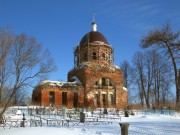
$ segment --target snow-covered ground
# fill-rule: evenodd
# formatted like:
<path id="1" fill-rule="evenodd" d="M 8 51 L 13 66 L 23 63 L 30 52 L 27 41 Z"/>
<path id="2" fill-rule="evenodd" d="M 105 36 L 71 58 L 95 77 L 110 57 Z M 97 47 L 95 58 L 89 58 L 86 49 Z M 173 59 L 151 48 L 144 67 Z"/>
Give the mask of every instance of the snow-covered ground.
<path id="1" fill-rule="evenodd" d="M 150 113 L 143 113 L 139 110 L 134 116 L 130 115 L 130 117 L 124 117 L 122 114 L 121 119 L 122 120 L 113 120 L 113 122 L 108 124 L 99 123 L 98 125 L 91 124 L 87 124 L 79 123 L 79 125 L 74 126 L 70 125 L 69 127 L 65 126 L 53 125 L 44 125 L 41 127 L 32 127 L 28 126 L 24 127 L 13 127 L 9 129 L 8 127 L 2 128 L 4 127 L 0 127 L 0 135 L 54 135 L 105 135 L 117 135 L 121 134 L 121 131 L 119 123 L 129 123 L 129 135 L 180 135 L 180 114 L 175 112 L 175 113 L 168 114 L 154 113 L 156 114 Z M 20 117 L 18 116 L 8 114 L 8 116 L 14 117 Z M 118 116 L 113 116 L 116 117 Z"/>

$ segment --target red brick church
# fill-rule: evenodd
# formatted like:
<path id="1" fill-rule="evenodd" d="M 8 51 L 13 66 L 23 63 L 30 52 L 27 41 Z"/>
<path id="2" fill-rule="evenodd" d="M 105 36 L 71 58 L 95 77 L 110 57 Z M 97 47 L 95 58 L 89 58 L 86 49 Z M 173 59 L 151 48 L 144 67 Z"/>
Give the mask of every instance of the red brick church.
<path id="1" fill-rule="evenodd" d="M 32 100 L 33 104 L 38 105 L 45 106 L 68 107 L 66 108 L 87 107 L 94 108 L 101 107 L 105 107 L 109 108 L 110 107 L 123 108 L 127 106 L 127 102 L 128 98 L 127 89 L 123 87 L 123 75 L 121 69 L 113 64 L 113 50 L 106 39 L 103 34 L 97 31 L 97 26 L 95 22 L 91 23 L 92 30 L 86 34 L 82 38 L 78 46 L 74 50 L 74 68 L 68 72 L 68 82 L 50 81 L 43 81 L 39 83 L 33 91 Z"/>

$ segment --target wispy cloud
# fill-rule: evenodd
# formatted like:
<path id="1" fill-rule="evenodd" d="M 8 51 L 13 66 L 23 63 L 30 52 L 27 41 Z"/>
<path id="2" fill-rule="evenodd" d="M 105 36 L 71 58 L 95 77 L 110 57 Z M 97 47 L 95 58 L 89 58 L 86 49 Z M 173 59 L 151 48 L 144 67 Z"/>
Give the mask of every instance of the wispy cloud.
<path id="1" fill-rule="evenodd" d="M 166 2 L 147 0 L 148 1 L 140 0 L 136 1 L 132 0 L 127 1 L 123 0 L 111 0 L 113 1 L 108 1 L 96 3 L 97 15 L 104 16 L 109 21 L 115 24 L 123 24 L 128 25 L 132 28 L 137 29 L 141 28 L 142 30 L 146 30 L 161 23 L 165 23 L 166 21 L 170 20 L 175 22 L 180 20 L 179 18 L 180 14 L 179 9 L 174 9 L 172 5 L 175 4 L 170 1 L 164 1 Z M 171 6 L 168 5 L 171 3 Z"/>

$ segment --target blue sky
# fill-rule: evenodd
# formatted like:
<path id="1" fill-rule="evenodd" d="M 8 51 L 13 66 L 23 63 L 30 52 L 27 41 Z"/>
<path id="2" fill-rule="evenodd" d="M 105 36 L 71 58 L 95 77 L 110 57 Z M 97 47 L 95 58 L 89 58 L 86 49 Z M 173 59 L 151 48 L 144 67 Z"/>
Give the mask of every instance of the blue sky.
<path id="1" fill-rule="evenodd" d="M 67 81 L 67 74 L 69 70 L 73 68 L 74 65 L 73 48 L 77 46 L 81 39 L 87 32 L 91 31 L 92 14 L 96 14 L 95 19 L 97 26 L 97 30 L 103 34 L 114 49 L 114 64 L 119 66 L 125 59 L 130 62 L 133 56 L 136 51 L 140 50 L 139 45 L 141 37 L 147 33 L 150 29 L 160 27 L 169 21 L 175 31 L 180 31 L 179 23 L 180 24 L 180 0 L 0 0 L 0 27 L 9 27 L 17 34 L 24 32 L 35 37 L 42 45 L 44 49 L 48 48 L 55 61 L 58 68 L 57 72 L 52 73 L 49 78 L 51 80 L 56 80 Z"/>

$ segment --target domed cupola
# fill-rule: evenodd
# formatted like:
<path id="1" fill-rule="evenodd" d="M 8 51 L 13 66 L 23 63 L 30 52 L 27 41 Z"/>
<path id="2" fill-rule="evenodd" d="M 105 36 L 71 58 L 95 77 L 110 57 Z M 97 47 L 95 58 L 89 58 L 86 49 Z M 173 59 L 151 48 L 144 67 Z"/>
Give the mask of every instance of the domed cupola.
<path id="1" fill-rule="evenodd" d="M 106 39 L 103 34 L 97 31 L 97 24 L 94 22 L 91 23 L 92 30 L 93 31 L 91 31 L 84 35 L 80 42 L 80 45 L 87 45 L 93 43 L 100 44 L 104 44 L 108 45 L 108 43 Z"/>
<path id="2" fill-rule="evenodd" d="M 76 48 L 74 52 L 74 62 L 76 67 L 78 67 L 82 65 L 83 63 L 87 63 L 87 62 L 91 64 L 95 64 L 104 65 L 108 66 L 113 64 L 113 50 L 106 39 L 103 34 L 97 31 L 97 25 L 94 20 L 91 24 L 92 30 L 86 34 L 85 34 L 81 40 L 79 45 Z"/>

